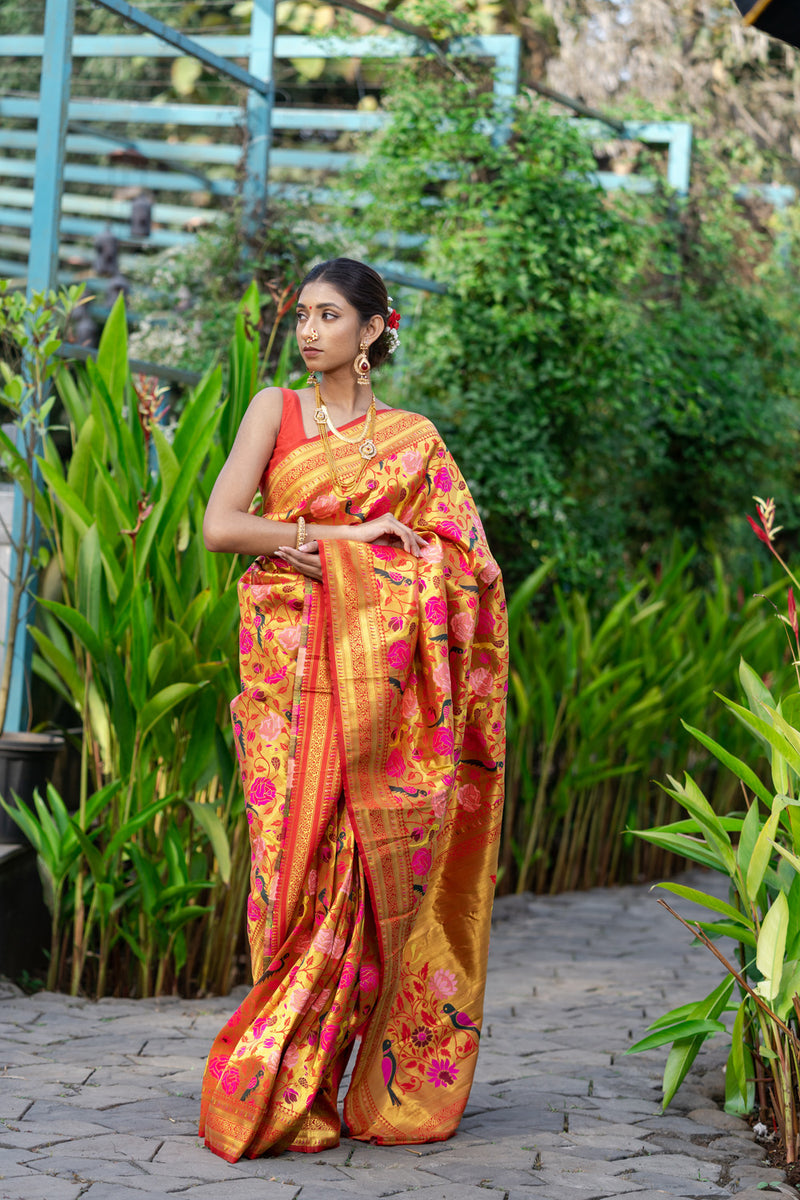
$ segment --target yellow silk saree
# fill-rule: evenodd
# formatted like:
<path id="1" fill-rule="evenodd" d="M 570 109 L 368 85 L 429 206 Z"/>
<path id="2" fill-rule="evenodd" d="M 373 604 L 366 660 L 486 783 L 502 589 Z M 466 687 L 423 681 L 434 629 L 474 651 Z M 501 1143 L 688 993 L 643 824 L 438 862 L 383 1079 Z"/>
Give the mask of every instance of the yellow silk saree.
<path id="1" fill-rule="evenodd" d="M 453 1135 L 467 1101 L 478 1052 L 503 791 L 507 673 L 506 615 L 501 579 L 464 480 L 433 425 L 416 414 L 394 410 L 377 413 L 377 450 L 350 497 L 337 495 L 319 438 L 310 439 L 270 466 L 262 490 L 264 515 L 276 520 L 356 525 L 390 511 L 427 542 L 419 559 L 393 547 L 333 539 L 320 542 L 324 583 L 312 582 L 276 560 L 256 560 L 239 581 L 241 694 L 231 704 L 252 849 L 251 886 L 247 909 L 254 987 L 214 1041 L 204 1075 L 200 1131 L 210 1149 L 229 1161 L 290 1149 L 308 1152 L 338 1144 L 341 1128 L 336 1095 L 352 1047 L 359 1047 L 343 1110 L 348 1136 L 383 1144 L 433 1142 Z M 356 446 L 335 444 L 338 472 L 354 477 L 361 463 Z"/>

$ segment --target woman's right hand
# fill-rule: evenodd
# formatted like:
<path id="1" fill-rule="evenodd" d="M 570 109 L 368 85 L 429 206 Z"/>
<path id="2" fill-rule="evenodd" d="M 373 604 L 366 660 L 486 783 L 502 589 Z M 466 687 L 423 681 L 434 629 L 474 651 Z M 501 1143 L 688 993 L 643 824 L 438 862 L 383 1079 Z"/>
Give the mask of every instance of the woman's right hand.
<path id="1" fill-rule="evenodd" d="M 425 541 L 412 529 L 401 522 L 391 514 L 388 513 L 358 526 L 351 526 L 348 535 L 350 539 L 372 544 L 380 544 L 394 546 L 400 545 L 410 554 L 418 557 L 426 547 Z"/>

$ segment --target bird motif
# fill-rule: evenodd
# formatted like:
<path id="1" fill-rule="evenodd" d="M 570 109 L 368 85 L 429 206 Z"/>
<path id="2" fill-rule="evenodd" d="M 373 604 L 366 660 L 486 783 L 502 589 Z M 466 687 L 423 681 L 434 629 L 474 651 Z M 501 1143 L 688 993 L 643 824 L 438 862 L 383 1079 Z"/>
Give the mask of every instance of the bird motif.
<path id="1" fill-rule="evenodd" d="M 272 966 L 266 969 L 256 982 L 259 984 L 263 983 L 267 978 L 279 972 L 283 967 L 288 957 L 288 952 L 286 952 L 280 959 L 277 966 Z M 270 959 L 271 963 L 275 961 L 274 959 Z"/>
<path id="2" fill-rule="evenodd" d="M 400 1106 L 401 1102 L 392 1088 L 397 1072 L 397 1064 L 396 1059 L 391 1049 L 392 1044 L 390 1038 L 383 1041 L 382 1048 L 383 1052 L 382 1067 L 383 1078 L 393 1106 Z"/>
<path id="3" fill-rule="evenodd" d="M 249 1085 L 242 1094 L 240 1099 L 243 1102 L 248 1099 L 251 1094 L 258 1088 L 264 1075 L 264 1069 L 259 1067 L 255 1074 L 250 1081 Z"/>
<path id="4" fill-rule="evenodd" d="M 480 1030 L 466 1013 L 458 1012 L 453 1005 L 449 1003 L 444 1003 L 443 1010 L 448 1016 L 450 1021 L 454 1028 L 475 1032 L 479 1040 L 480 1038 Z"/>

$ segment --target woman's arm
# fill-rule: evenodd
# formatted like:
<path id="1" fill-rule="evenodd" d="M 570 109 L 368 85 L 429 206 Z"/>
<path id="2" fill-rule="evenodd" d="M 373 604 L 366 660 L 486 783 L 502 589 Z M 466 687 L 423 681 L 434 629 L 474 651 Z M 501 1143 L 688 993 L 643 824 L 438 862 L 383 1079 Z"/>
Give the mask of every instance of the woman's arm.
<path id="1" fill-rule="evenodd" d="M 243 418 L 230 453 L 213 487 L 204 516 L 203 535 L 205 546 L 212 551 L 224 551 L 256 556 L 274 554 L 278 547 L 288 541 L 294 544 L 296 533 L 294 524 L 267 520 L 248 512 L 274 448 L 281 422 L 282 408 L 281 389 L 272 387 L 261 390 L 253 397 Z"/>
<path id="2" fill-rule="evenodd" d="M 276 522 L 251 513 L 249 509 L 274 448 L 281 422 L 282 408 L 281 389 L 265 388 L 254 396 L 241 423 L 233 446 L 212 490 L 204 517 L 203 534 L 205 545 L 210 551 L 224 551 L 256 556 L 271 556 L 285 547 L 294 548 L 296 540 L 296 525 L 292 522 Z M 307 542 L 339 538 L 372 542 L 385 538 L 403 545 L 409 553 L 418 553 L 425 543 L 414 532 L 389 515 L 364 524 L 306 524 Z M 318 564 L 318 555 L 297 557 L 284 554 L 302 573 L 308 573 L 309 556 Z"/>

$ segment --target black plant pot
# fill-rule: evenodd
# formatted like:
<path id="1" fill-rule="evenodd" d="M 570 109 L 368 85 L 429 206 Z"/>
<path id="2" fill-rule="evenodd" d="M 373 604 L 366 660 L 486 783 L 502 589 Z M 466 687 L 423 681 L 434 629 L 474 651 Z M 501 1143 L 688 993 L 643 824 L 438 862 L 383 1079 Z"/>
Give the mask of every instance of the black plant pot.
<path id="1" fill-rule="evenodd" d="M 16 792 L 20 799 L 28 805 L 32 804 L 35 788 L 44 796 L 48 781 L 52 776 L 57 755 L 64 745 L 63 735 L 55 733 L 5 733 L 0 736 L 0 796 L 13 806 L 12 792 Z M 0 808 L 0 844 L 19 843 L 26 840 L 20 829 L 4 810 Z"/>

